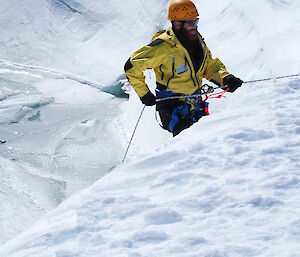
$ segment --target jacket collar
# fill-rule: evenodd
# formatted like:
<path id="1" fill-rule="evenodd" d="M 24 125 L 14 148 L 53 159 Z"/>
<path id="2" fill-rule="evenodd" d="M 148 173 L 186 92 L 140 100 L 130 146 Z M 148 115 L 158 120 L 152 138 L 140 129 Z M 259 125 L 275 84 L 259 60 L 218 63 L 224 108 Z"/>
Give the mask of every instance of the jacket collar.
<path id="1" fill-rule="evenodd" d="M 181 46 L 182 47 L 180 42 L 178 38 L 176 36 L 172 28 L 173 27 L 169 27 L 166 31 L 168 41 L 167 39 L 167 42 L 175 47 L 177 46 Z"/>
<path id="2" fill-rule="evenodd" d="M 177 44 L 181 45 L 172 28 L 173 27 L 170 27 L 166 30 L 159 31 L 153 36 L 152 41 L 154 41 L 156 39 L 160 39 L 164 41 L 173 47 L 175 47 L 179 45 Z"/>

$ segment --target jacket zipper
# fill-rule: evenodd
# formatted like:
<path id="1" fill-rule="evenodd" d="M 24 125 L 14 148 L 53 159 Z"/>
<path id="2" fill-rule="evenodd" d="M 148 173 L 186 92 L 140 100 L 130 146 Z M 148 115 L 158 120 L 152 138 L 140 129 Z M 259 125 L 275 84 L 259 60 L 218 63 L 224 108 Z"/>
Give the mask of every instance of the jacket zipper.
<path id="1" fill-rule="evenodd" d="M 159 67 L 159 69 L 162 75 L 161 74 L 161 79 L 163 82 L 164 74 L 162 70 L 162 63 Z"/>
<path id="2" fill-rule="evenodd" d="M 200 67 L 199 71 L 201 72 L 203 70 L 205 62 L 206 62 L 207 56 L 207 50 L 205 46 L 204 53 L 205 51 L 204 55 L 203 62 L 201 66 Z"/>
<path id="3" fill-rule="evenodd" d="M 166 87 L 167 85 L 167 90 L 169 85 L 170 80 L 174 77 L 175 73 L 174 71 L 175 69 L 175 57 L 173 57 L 172 64 L 172 76 L 168 79 L 167 83 Z"/>
<path id="4" fill-rule="evenodd" d="M 193 81 L 195 88 L 198 84 L 198 89 L 200 86 L 200 84 L 198 80 L 197 75 L 194 69 L 193 65 L 191 65 L 188 58 L 189 57 L 191 59 L 188 52 L 187 51 L 188 57 L 187 56 L 186 55 L 184 50 L 184 56 L 187 63 L 191 71 L 191 77 Z M 195 79 L 193 77 L 193 73 L 195 74 L 196 81 L 195 83 Z M 197 81 L 197 85 L 196 83 Z"/>
<path id="5" fill-rule="evenodd" d="M 196 87 L 196 85 L 195 81 L 193 77 L 193 71 L 191 66 L 189 62 L 187 57 L 185 55 L 185 60 L 187 63 L 189 67 L 190 71 L 191 78 L 195 87 Z"/>
<path id="6" fill-rule="evenodd" d="M 196 71 L 195 71 L 193 66 L 190 65 L 189 60 L 190 58 L 191 60 L 189 53 L 187 52 L 188 57 L 186 56 L 185 51 L 184 49 L 184 56 L 189 67 L 191 71 L 191 77 L 193 81 L 195 87 L 197 86 L 193 77 L 193 72 L 194 72 L 197 83 L 198 84 L 198 88 L 200 88 L 200 84 L 198 80 Z M 205 62 L 207 58 L 207 50 L 204 44 L 204 50 L 203 48 L 204 54 L 204 56 L 203 61 L 200 67 L 199 71 L 202 71 L 204 67 Z M 203 49 L 202 43 L 201 46 Z"/>
<path id="7" fill-rule="evenodd" d="M 204 56 L 202 65 L 200 67 L 199 71 L 201 72 L 203 70 L 205 62 L 206 62 L 207 56 L 207 47 L 205 43 L 204 42 L 203 38 L 201 36 L 201 39 L 199 38 L 200 43 L 202 48 L 203 48 Z"/>

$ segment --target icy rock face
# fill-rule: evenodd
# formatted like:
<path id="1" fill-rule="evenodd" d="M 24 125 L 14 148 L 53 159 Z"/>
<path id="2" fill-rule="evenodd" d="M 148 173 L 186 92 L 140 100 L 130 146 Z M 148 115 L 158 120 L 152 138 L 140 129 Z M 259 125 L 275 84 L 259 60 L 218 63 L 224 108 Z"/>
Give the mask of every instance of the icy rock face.
<path id="1" fill-rule="evenodd" d="M 152 8 L 153 3 L 130 0 L 125 4 L 118 1 L 109 1 L 87 0 L 81 1 L 59 0 L 44 0 L 38 1 L 32 0 L 24 1 L 16 0 L 8 1 L 0 0 L 0 10 L 1 14 L 0 21 L 2 25 L 0 29 L 0 50 L 1 58 L 14 62 L 33 65 L 38 65 L 46 68 L 73 74 L 107 86 L 112 84 L 123 71 L 123 65 L 129 57 L 128 45 L 133 50 L 143 43 L 143 38 L 147 37 L 148 43 L 166 12 L 166 1 L 156 1 L 156 8 Z"/>
<path id="2" fill-rule="evenodd" d="M 28 72 L 21 72 L 6 67 L 0 74 L 0 93 L 1 97 L 0 106 L 0 204 L 1 209 L 0 224 L 0 243 L 5 242 L 29 226 L 49 210 L 55 207 L 75 192 L 89 185 L 109 171 L 119 161 L 124 150 L 123 141 L 117 116 L 120 101 L 115 99 L 110 95 L 103 93 L 96 89 L 79 83 L 73 80 L 59 79 L 49 76 L 33 76 Z"/>
<path id="3" fill-rule="evenodd" d="M 102 86 L 110 86 L 123 72 L 123 67 L 131 52 L 142 43 L 145 37 L 149 40 L 166 12 L 166 1 L 157 1 L 157 8 L 151 8 L 153 3 L 146 3 L 130 0 L 125 4 L 118 1 L 108 1 L 86 0 L 82 1 L 62 0 L 21 1 L 17 0 L 8 1 L 0 0 L 0 7 L 0 129 L 0 141 L 1 173 L 6 179 L 0 181 L 1 195 L 1 210 L 5 209 L 0 224 L 0 243 L 5 242 L 29 226 L 42 215 L 78 190 L 89 185 L 112 169 L 122 158 L 127 138 L 126 128 L 132 131 L 132 123 L 124 129 L 124 124 L 128 119 L 121 121 L 118 117 L 122 112 L 121 101 L 101 92 Z M 21 202 L 13 203 L 19 196 L 14 193 L 15 185 L 20 185 L 27 190 Z M 23 172 L 7 172 L 13 167 L 17 167 Z M 33 188 L 32 184 L 39 184 L 42 179 L 43 186 Z M 22 180 L 22 173 L 27 174 L 27 180 Z M 25 215 L 32 216 L 29 220 Z M 142 22 L 135 23 L 136 19 Z"/>
<path id="4" fill-rule="evenodd" d="M 13 0 L 11 1 L 1 1 L 1 9 L 2 11 L 0 19 L 3 26 L 1 30 L 1 56 L 11 61 L 32 63 L 42 63 L 46 64 L 60 57 L 60 61 L 69 56 L 75 50 L 74 46 L 80 42 L 84 42 L 95 34 L 102 26 L 96 14 L 88 10 L 78 3 L 70 1 L 51 0 L 33 1 L 35 0 L 23 1 Z"/>

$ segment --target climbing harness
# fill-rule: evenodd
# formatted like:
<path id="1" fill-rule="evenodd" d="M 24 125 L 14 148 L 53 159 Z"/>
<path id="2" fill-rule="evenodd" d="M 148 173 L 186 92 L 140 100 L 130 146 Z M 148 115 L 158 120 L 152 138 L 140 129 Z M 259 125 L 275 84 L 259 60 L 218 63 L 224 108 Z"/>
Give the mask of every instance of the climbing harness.
<path id="1" fill-rule="evenodd" d="M 160 127 L 166 129 L 172 133 L 174 133 L 175 126 L 181 121 L 179 120 L 187 119 L 185 120 L 191 124 L 196 122 L 203 116 L 209 115 L 208 107 L 209 103 L 205 101 L 210 98 L 221 98 L 226 91 L 218 93 L 212 94 L 216 88 L 213 87 L 205 83 L 201 88 L 191 95 L 181 95 L 177 93 L 171 91 L 165 90 L 156 90 L 156 94 L 158 98 L 156 102 L 159 104 L 164 101 L 181 100 L 180 104 L 174 108 L 170 109 L 170 121 L 168 121 L 168 125 L 165 124 L 164 127 L 161 121 L 159 121 L 157 113 L 160 111 L 156 110 L 155 115 L 156 120 Z"/>
<path id="2" fill-rule="evenodd" d="M 210 98 L 209 95 L 209 94 L 213 93 L 215 89 L 219 89 L 221 87 L 214 87 L 207 84 L 204 84 L 200 89 L 196 91 L 197 92 L 191 95 L 177 95 L 177 94 L 170 91 L 159 91 L 160 95 L 157 96 L 159 97 L 156 101 L 157 103 L 169 100 L 176 99 L 186 99 L 199 98 L 203 96 L 204 95 L 208 98 L 202 101 L 205 101 Z M 223 91 L 222 94 L 224 94 Z"/>

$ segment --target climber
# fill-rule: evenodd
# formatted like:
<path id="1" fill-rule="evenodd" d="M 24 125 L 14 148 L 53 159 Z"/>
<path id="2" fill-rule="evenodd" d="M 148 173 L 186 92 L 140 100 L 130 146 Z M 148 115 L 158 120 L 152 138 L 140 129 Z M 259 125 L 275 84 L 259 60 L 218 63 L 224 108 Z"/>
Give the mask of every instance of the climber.
<path id="1" fill-rule="evenodd" d="M 175 136 L 185 129 L 189 127 L 203 116 L 208 115 L 208 103 L 198 98 L 173 99 L 157 102 L 157 99 L 166 98 L 172 96 L 190 96 L 198 94 L 201 90 L 202 84 L 202 79 L 204 78 L 223 88 L 227 88 L 228 92 L 233 92 L 242 85 L 243 81 L 229 73 L 222 62 L 217 58 L 213 59 L 211 53 L 197 29 L 199 15 L 194 3 L 190 0 L 173 0 L 169 6 L 168 17 L 172 26 L 166 30 L 157 32 L 152 38 L 152 42 L 133 53 L 126 63 L 124 69 L 128 80 L 140 98 L 143 104 L 150 106 L 156 105 L 156 110 L 158 111 L 163 128 L 169 131 Z M 143 72 L 149 68 L 153 68 L 155 73 L 157 86 L 156 91 L 156 96 L 151 92 L 145 82 L 145 78 Z"/>

